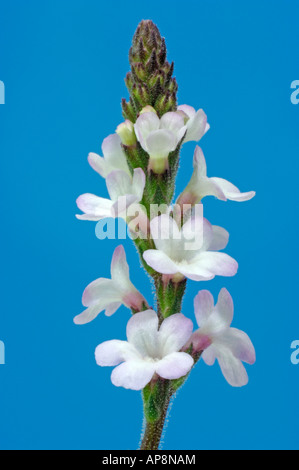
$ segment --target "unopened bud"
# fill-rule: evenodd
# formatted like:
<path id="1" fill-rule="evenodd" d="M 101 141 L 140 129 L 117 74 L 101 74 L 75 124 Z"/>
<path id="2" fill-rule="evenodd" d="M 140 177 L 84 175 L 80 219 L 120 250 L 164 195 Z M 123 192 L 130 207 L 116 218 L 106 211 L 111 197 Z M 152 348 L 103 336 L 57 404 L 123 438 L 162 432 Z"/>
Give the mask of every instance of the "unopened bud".
<path id="1" fill-rule="evenodd" d="M 153 112 L 157 114 L 155 109 L 151 106 L 149 105 L 145 107 L 140 111 L 140 115 L 143 114 L 150 112 Z"/>
<path id="2" fill-rule="evenodd" d="M 119 136 L 123 144 L 124 145 L 129 147 L 130 146 L 134 146 L 137 142 L 134 130 L 134 126 L 132 122 L 130 120 L 126 120 L 126 121 L 122 123 L 117 127 L 116 132 Z"/>

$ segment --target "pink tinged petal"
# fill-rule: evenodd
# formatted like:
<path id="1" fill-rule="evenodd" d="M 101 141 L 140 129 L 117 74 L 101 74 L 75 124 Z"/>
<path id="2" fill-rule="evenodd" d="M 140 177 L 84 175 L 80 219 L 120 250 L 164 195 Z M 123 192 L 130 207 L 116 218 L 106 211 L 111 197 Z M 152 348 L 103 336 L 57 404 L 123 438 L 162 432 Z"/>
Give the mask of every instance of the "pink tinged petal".
<path id="1" fill-rule="evenodd" d="M 179 312 L 167 318 L 163 321 L 158 334 L 161 354 L 164 356 L 179 350 L 183 347 L 190 337 L 192 333 L 193 329 L 193 325 L 192 321 Z"/>
<path id="2" fill-rule="evenodd" d="M 222 288 L 219 294 L 218 299 L 217 306 L 216 304 L 215 310 L 218 314 L 222 321 L 224 327 L 230 327 L 231 324 L 233 319 L 234 313 L 234 305 L 232 297 L 226 288 Z"/>
<path id="3" fill-rule="evenodd" d="M 101 344 L 96 348 L 95 355 L 96 361 L 99 366 L 115 366 L 126 360 L 134 359 L 138 359 L 138 354 L 133 347 L 129 343 L 125 341 L 115 340 L 110 340 L 112 341 L 107 341 Z"/>
<path id="4" fill-rule="evenodd" d="M 208 319 L 212 313 L 214 308 L 214 299 L 211 293 L 207 290 L 203 290 L 198 293 L 194 300 L 194 305 L 195 315 L 197 322 L 198 326 L 201 327 Z"/>
<path id="5" fill-rule="evenodd" d="M 156 373 L 163 378 L 171 380 L 180 378 L 188 374 L 192 367 L 194 363 L 193 358 L 188 354 L 184 352 L 173 352 L 165 357 L 156 364 Z"/>
<path id="6" fill-rule="evenodd" d="M 165 114 L 161 117 L 160 124 L 160 128 L 162 129 L 166 129 L 172 132 L 174 135 L 179 136 L 181 131 L 184 126 L 184 120 L 182 116 L 176 112 L 169 112 Z M 178 138 L 177 143 L 180 142 Z"/>
<path id="7" fill-rule="evenodd" d="M 131 360 L 120 365 L 114 369 L 111 376 L 111 380 L 114 385 L 123 387 L 127 389 L 136 390 L 142 390 L 151 380 L 155 372 L 155 364 L 144 361 L 137 361 Z"/>
<path id="8" fill-rule="evenodd" d="M 99 220 L 106 217 L 111 217 L 112 201 L 88 193 L 80 196 L 77 200 L 77 205 L 79 209 L 86 214 L 85 218 L 90 216 L 90 220 Z M 76 217 L 80 218 L 83 216 L 78 216 Z"/>
<path id="9" fill-rule="evenodd" d="M 221 339 L 230 349 L 235 357 L 243 362 L 253 365 L 256 361 L 256 355 L 254 347 L 250 339 L 246 333 L 240 330 L 234 328 L 230 328 Z"/>
<path id="10" fill-rule="evenodd" d="M 81 325 L 89 323 L 95 319 L 99 314 L 102 310 L 103 311 L 106 307 L 105 303 L 100 302 L 93 305 L 88 308 L 82 313 L 74 318 L 73 322 L 77 325 Z"/>
<path id="11" fill-rule="evenodd" d="M 116 302 L 108 305 L 105 311 L 105 315 L 108 317 L 112 316 L 121 306 L 123 304 L 120 302 Z"/>
<path id="12" fill-rule="evenodd" d="M 215 364 L 216 358 L 216 351 L 212 344 L 203 352 L 201 357 L 205 363 L 209 366 L 213 366 Z"/>
<path id="13" fill-rule="evenodd" d="M 141 168 L 138 168 L 134 170 L 132 186 L 132 193 L 137 196 L 137 202 L 141 201 L 143 194 L 146 181 L 145 173 L 144 172 Z"/>
<path id="14" fill-rule="evenodd" d="M 125 154 L 121 146 L 121 141 L 120 137 L 116 134 L 112 134 L 106 138 L 103 142 L 102 146 L 102 150 L 105 158 L 106 170 L 106 176 L 112 171 L 116 170 L 120 170 L 125 171 L 129 176 L 130 174 Z"/>
<path id="15" fill-rule="evenodd" d="M 225 249 L 228 243 L 229 239 L 229 233 L 223 228 L 219 226 L 212 226 L 213 235 L 212 239 L 210 243 L 209 250 L 213 251 L 217 251 Z"/>
<path id="16" fill-rule="evenodd" d="M 127 338 L 129 343 L 133 344 L 142 356 L 147 357 L 153 357 L 157 354 L 158 334 L 158 317 L 156 313 L 152 310 L 149 310 L 135 314 L 130 320 L 127 325 Z"/>
<path id="17" fill-rule="evenodd" d="M 151 132 L 158 130 L 160 125 L 160 120 L 156 113 L 152 112 L 148 112 L 139 116 L 134 126 L 135 132 L 138 140 L 145 151 L 148 151 L 146 141 Z"/>
<path id="18" fill-rule="evenodd" d="M 248 375 L 246 370 L 241 361 L 233 356 L 233 355 L 228 349 L 221 351 L 217 356 L 218 361 L 222 372 L 225 378 L 230 385 L 234 387 L 240 387 L 244 386 L 248 384 Z"/>
<path id="19" fill-rule="evenodd" d="M 84 291 L 82 299 L 82 304 L 87 307 L 100 302 L 107 305 L 112 302 L 115 302 L 121 300 L 121 295 L 116 283 L 109 279 L 99 278 L 88 285 Z"/>
<path id="20" fill-rule="evenodd" d="M 201 109 L 192 117 L 191 117 L 187 123 L 187 133 L 185 138 L 185 142 L 192 141 L 199 141 L 203 136 L 206 132 L 207 122 L 207 117 L 203 110 Z"/>
<path id="21" fill-rule="evenodd" d="M 112 172 L 108 175 L 106 179 L 106 183 L 109 194 L 112 201 L 117 201 L 119 197 L 128 195 L 132 195 L 132 177 L 123 171 L 116 170 Z"/>
<path id="22" fill-rule="evenodd" d="M 182 111 L 190 118 L 194 117 L 196 113 L 196 110 L 192 107 L 188 105 L 181 105 L 178 107 L 178 111 Z"/>
<path id="23" fill-rule="evenodd" d="M 209 179 L 213 183 L 221 190 L 227 199 L 238 202 L 247 201 L 251 199 L 257 194 L 253 191 L 241 193 L 239 189 L 231 183 L 224 179 L 216 177 L 213 177 Z"/>
<path id="24" fill-rule="evenodd" d="M 238 264 L 233 258 L 228 255 L 224 253 L 216 252 L 210 252 L 206 252 L 200 253 L 194 261 L 194 266 L 198 266 L 199 269 L 206 270 L 211 274 L 229 277 L 234 276 L 237 272 L 238 268 Z"/>
<path id="25" fill-rule="evenodd" d="M 125 250 L 123 246 L 119 245 L 115 250 L 113 254 L 111 265 L 111 275 L 112 279 L 120 288 L 125 290 L 130 289 L 132 285 L 130 281 L 129 274 L 129 266 L 127 262 Z"/>
<path id="26" fill-rule="evenodd" d="M 107 176 L 106 169 L 106 164 L 104 158 L 103 158 L 98 155 L 94 153 L 90 153 L 88 156 L 88 161 L 91 167 L 104 178 Z"/>
<path id="27" fill-rule="evenodd" d="M 207 177 L 207 167 L 205 158 L 202 149 L 198 146 L 196 146 L 193 159 L 193 166 L 196 171 L 197 178 L 200 178 Z"/>
<path id="28" fill-rule="evenodd" d="M 211 346 L 212 342 L 212 341 L 209 336 L 208 336 L 204 334 L 200 333 L 200 330 L 196 330 L 191 337 L 184 348 L 184 350 L 186 350 L 192 345 L 193 352 L 197 352 L 198 353 L 205 350 Z"/>
<path id="29" fill-rule="evenodd" d="M 182 261 L 178 267 L 180 273 L 185 277 L 192 280 L 197 281 L 206 281 L 211 280 L 216 276 L 207 269 L 195 263 L 185 262 L 184 264 Z"/>
<path id="30" fill-rule="evenodd" d="M 178 268 L 177 264 L 170 259 L 167 254 L 162 251 L 158 250 L 148 250 L 144 252 L 143 257 L 147 264 L 151 267 L 156 271 L 163 274 L 175 274 L 178 272 Z"/>

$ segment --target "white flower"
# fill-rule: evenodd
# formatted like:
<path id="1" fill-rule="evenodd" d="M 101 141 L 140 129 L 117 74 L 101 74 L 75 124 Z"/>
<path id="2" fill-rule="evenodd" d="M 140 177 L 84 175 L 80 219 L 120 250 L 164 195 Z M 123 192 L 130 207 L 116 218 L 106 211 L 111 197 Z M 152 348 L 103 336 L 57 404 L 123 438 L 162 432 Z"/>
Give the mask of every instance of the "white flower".
<path id="1" fill-rule="evenodd" d="M 223 374 L 230 385 L 237 387 L 245 386 L 248 382 L 248 376 L 242 361 L 252 365 L 255 363 L 256 357 L 254 348 L 247 334 L 237 329 L 230 327 L 233 319 L 234 311 L 233 299 L 224 287 L 220 292 L 217 305 L 214 307 L 214 300 L 212 294 L 206 290 L 199 292 L 194 301 L 195 315 L 200 329 L 193 333 L 188 343 L 193 345 L 193 351 L 204 351 L 201 356 L 207 365 L 213 365 L 217 358 Z"/>
<path id="2" fill-rule="evenodd" d="M 112 382 L 115 386 L 121 386 L 128 389 L 141 390 L 149 383 L 155 374 L 166 379 L 177 379 L 187 374 L 192 367 L 194 362 L 191 356 L 184 352 L 178 352 L 190 337 L 193 329 L 192 321 L 180 313 L 171 316 L 164 320 L 159 330 L 157 313 L 151 310 L 135 314 L 129 321 L 127 327 L 127 341 L 114 340 L 105 342 L 98 346 L 95 353 L 97 364 L 101 366 L 118 366 L 113 370 L 111 378 Z"/>
<path id="3" fill-rule="evenodd" d="M 182 105 L 178 107 L 178 111 L 181 112 L 185 119 L 187 131 L 186 135 L 183 142 L 194 141 L 198 142 L 205 134 L 210 128 L 210 126 L 207 122 L 207 117 L 203 110 L 201 109 L 197 111 L 192 107 L 187 105 Z"/>
<path id="4" fill-rule="evenodd" d="M 186 127 L 184 124 L 184 119 L 178 112 L 169 112 L 163 115 L 161 120 L 155 112 L 144 110 L 143 111 L 138 118 L 134 126 L 137 138 L 142 147 L 150 156 L 150 168 L 156 173 L 162 173 L 168 168 L 168 154 L 174 151 L 183 137 L 186 131 Z"/>
<path id="5" fill-rule="evenodd" d="M 127 263 L 125 251 L 122 244 L 115 249 L 112 260 L 111 267 L 111 279 L 101 278 L 91 283 L 84 291 L 82 301 L 83 305 L 88 308 L 81 314 L 74 318 L 75 324 L 85 324 L 90 322 L 97 317 L 100 312 L 104 310 L 106 315 L 110 316 L 116 312 L 122 304 L 129 308 L 138 311 L 142 310 L 143 306 L 147 306 L 147 302 L 138 290 L 134 286 L 131 282 L 129 276 L 129 267 Z"/>
<path id="6" fill-rule="evenodd" d="M 182 206 L 185 204 L 196 204 L 202 200 L 206 196 L 212 195 L 219 199 L 224 201 L 228 200 L 237 201 L 246 201 L 251 199 L 255 196 L 255 192 L 251 191 L 249 192 L 241 193 L 238 188 L 231 183 L 224 179 L 216 177 L 207 177 L 207 168 L 205 158 L 201 148 L 197 146 L 195 150 L 193 163 L 194 169 L 192 177 L 188 185 L 184 191 L 179 197 L 177 203 Z"/>
<path id="7" fill-rule="evenodd" d="M 130 176 L 130 171 L 127 163 L 126 156 L 121 146 L 121 139 L 117 134 L 113 134 L 104 139 L 102 146 L 102 149 L 104 157 L 100 157 L 100 156 L 94 153 L 89 153 L 88 160 L 91 167 L 105 179 L 112 171 L 118 170 L 122 170 Z"/>
<path id="8" fill-rule="evenodd" d="M 89 193 L 81 195 L 76 201 L 79 209 L 85 214 L 77 215 L 76 217 L 81 220 L 98 221 L 104 218 L 113 217 L 111 218 L 121 217 L 126 218 L 127 211 L 132 204 L 138 203 L 142 200 L 145 183 L 145 175 L 142 169 L 140 168 L 134 170 L 133 177 L 122 170 L 110 172 L 106 178 L 107 189 L 111 199 L 102 198 Z"/>
<path id="9" fill-rule="evenodd" d="M 211 225 L 206 219 L 201 219 L 196 215 L 191 217 L 183 226 L 180 231 L 175 220 L 167 215 L 162 215 L 151 220 L 151 234 L 157 249 L 145 251 L 143 256 L 148 265 L 158 272 L 167 275 L 172 275 L 175 280 L 186 277 L 196 281 L 207 280 L 213 279 L 215 275 L 232 276 L 236 274 L 238 267 L 238 263 L 232 258 L 226 254 L 217 251 L 225 248 L 228 242 L 229 235 L 227 231 L 220 227 Z M 197 233 L 195 233 L 194 227 L 202 226 L 203 234 L 203 243 L 195 249 L 190 249 L 192 239 L 196 239 Z"/>

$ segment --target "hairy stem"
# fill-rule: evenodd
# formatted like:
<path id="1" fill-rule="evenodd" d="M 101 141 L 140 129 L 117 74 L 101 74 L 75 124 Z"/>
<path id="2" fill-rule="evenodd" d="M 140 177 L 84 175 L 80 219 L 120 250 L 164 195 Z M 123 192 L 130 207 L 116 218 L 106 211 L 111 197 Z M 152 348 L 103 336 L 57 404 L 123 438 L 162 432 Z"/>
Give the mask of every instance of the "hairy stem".
<path id="1" fill-rule="evenodd" d="M 164 427 L 168 409 L 172 395 L 172 389 L 170 381 L 164 381 L 163 386 L 163 392 L 159 396 L 159 407 L 161 411 L 159 418 L 155 422 L 147 421 L 145 430 L 140 448 L 140 450 L 158 450 L 162 435 Z"/>

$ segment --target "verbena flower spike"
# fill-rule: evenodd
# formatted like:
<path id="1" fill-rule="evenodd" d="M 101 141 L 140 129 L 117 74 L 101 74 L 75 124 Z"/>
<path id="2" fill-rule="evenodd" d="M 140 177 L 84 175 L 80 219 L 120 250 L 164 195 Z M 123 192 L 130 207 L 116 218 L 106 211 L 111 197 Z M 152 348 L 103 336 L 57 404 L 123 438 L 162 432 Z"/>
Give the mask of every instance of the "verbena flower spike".
<path id="1" fill-rule="evenodd" d="M 214 196 L 219 200 L 246 201 L 254 197 L 254 191 L 243 193 L 231 183 L 219 177 L 208 177 L 205 158 L 199 146 L 195 148 L 192 179 L 172 207 L 179 164 L 180 149 L 185 142 L 202 140 L 210 128 L 205 112 L 186 105 L 177 106 L 177 82 L 173 76 L 174 64 L 167 61 L 165 41 L 152 21 L 147 20 L 140 23 L 135 34 L 129 56 L 131 68 L 125 79 L 130 97 L 122 100 L 123 120 L 117 127 L 114 133 L 105 139 L 102 146 L 103 157 L 93 153 L 88 156 L 89 165 L 105 179 L 110 199 L 88 194 L 81 195 L 76 202 L 83 214 L 76 216 L 83 220 L 99 221 L 108 217 L 120 217 L 125 220 L 145 270 L 152 280 L 155 290 L 156 311 L 152 310 L 149 303 L 131 282 L 124 248 L 120 245 L 115 249 L 111 266 L 111 279 L 100 278 L 89 285 L 84 292 L 82 302 L 87 309 L 73 320 L 77 324 L 89 323 L 103 311 L 109 317 L 123 305 L 130 309 L 132 315 L 127 324 L 126 341 L 115 339 L 102 342 L 96 349 L 95 358 L 98 365 L 114 367 L 111 377 L 113 385 L 134 390 L 142 390 L 146 426 L 141 441 L 140 450 L 158 450 L 170 402 L 201 357 L 206 364 L 213 365 L 217 359 L 225 379 L 231 386 L 240 387 L 248 383 L 248 375 L 243 363 L 254 364 L 255 350 L 248 336 L 243 332 L 231 327 L 233 316 L 233 299 L 224 287 L 215 306 L 212 294 L 206 290 L 200 291 L 194 300 L 195 314 L 199 329 L 193 331 L 193 322 L 183 313 L 182 302 L 188 281 L 208 281 L 217 276 L 235 276 L 238 269 L 238 262 L 223 251 L 228 244 L 229 234 L 224 228 L 211 224 L 202 215 L 202 199 L 207 196 Z M 135 269 L 131 274 L 136 279 Z"/>

